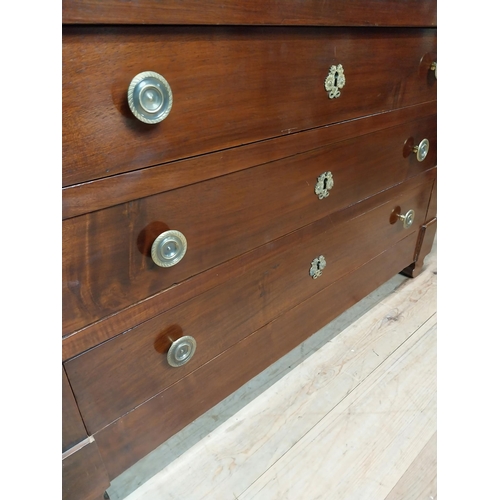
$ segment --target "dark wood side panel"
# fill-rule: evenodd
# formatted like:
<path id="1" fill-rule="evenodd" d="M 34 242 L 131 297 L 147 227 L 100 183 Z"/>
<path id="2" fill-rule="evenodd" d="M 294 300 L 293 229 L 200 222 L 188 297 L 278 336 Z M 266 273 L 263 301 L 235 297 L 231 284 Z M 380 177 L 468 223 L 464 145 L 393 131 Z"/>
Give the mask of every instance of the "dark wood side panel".
<path id="1" fill-rule="evenodd" d="M 63 453 L 82 441 L 87 438 L 87 433 L 81 417 L 64 369 L 62 367 L 62 451 Z"/>
<path id="2" fill-rule="evenodd" d="M 434 182 L 432 191 L 428 210 L 426 220 L 430 220 L 437 217 L 438 204 L 437 197 L 437 183 L 438 179 L 436 178 Z"/>
<path id="3" fill-rule="evenodd" d="M 371 114 L 435 100 L 437 82 L 421 72 L 420 63 L 425 54 L 436 51 L 436 30 L 311 28 L 219 27 L 72 27 L 63 28 L 63 185 L 66 186 L 176 160 L 296 132 Z M 167 119 L 155 125 L 148 125 L 137 120 L 128 108 L 127 91 L 133 77 L 146 70 L 160 72 L 168 81 L 173 91 L 173 107 Z M 347 81 L 338 99 L 329 99 L 323 85 L 331 65 L 342 63 Z"/>
<path id="4" fill-rule="evenodd" d="M 432 115 L 423 119 L 250 169 L 64 221 L 63 230 L 63 335 L 68 334 L 148 297 L 172 285 L 314 221 L 401 182 L 406 178 L 433 167 L 436 161 L 436 118 Z M 153 263 L 149 253 L 154 239 L 166 229 L 177 229 L 187 237 L 189 251 L 180 263 L 169 269 L 160 268 Z M 430 153 L 423 162 L 418 162 L 414 154 L 404 158 L 403 145 L 409 136 L 426 137 L 431 141 Z M 327 198 L 320 201 L 314 191 L 317 178 L 326 171 L 332 171 L 335 184 Z"/>
<path id="5" fill-rule="evenodd" d="M 415 252 L 414 262 L 402 271 L 402 274 L 411 277 L 415 277 L 419 275 L 423 269 L 425 257 L 430 253 L 437 231 L 437 177 L 433 184 L 430 199 L 426 216 L 426 223 L 421 228 Z"/>
<path id="6" fill-rule="evenodd" d="M 286 25 L 387 26 L 436 26 L 437 18 L 437 9 L 436 0 L 328 0 L 320 2 L 313 0 L 262 0 L 246 1 L 224 0 L 206 0 L 201 3 L 195 0 L 172 0 L 159 2 L 154 0 L 137 0 L 133 2 L 125 2 L 118 0 L 62 0 L 63 23 L 104 23 L 117 24 L 122 23 L 143 24 L 244 24 Z"/>
<path id="7" fill-rule="evenodd" d="M 425 258 L 431 251 L 437 231 L 437 218 L 433 218 L 420 228 L 419 237 L 417 241 L 415 256 L 415 261 L 404 269 L 402 270 L 402 274 L 409 277 L 415 277 L 419 275 L 423 269 Z"/>
<path id="8" fill-rule="evenodd" d="M 424 260 L 426 256 L 430 253 L 436 235 L 437 229 L 437 218 L 434 218 L 426 223 L 422 228 L 423 233 L 422 242 L 417 257 L 415 264 L 415 268 L 419 274 L 423 266 Z"/>
<path id="9" fill-rule="evenodd" d="M 309 336 L 396 274 L 412 260 L 415 246 L 415 232 L 362 267 L 315 295 L 237 344 L 233 347 L 157 396 L 99 432 L 95 436 L 112 479 L 192 421 L 303 341 Z"/>
<path id="10" fill-rule="evenodd" d="M 62 461 L 62 500 L 96 500 L 103 497 L 104 492 L 110 483 L 107 472 L 105 468 L 96 443 L 91 442 Z"/>
<path id="11" fill-rule="evenodd" d="M 79 406 L 88 429 L 93 433 L 202 365 L 257 329 L 381 253 L 384 249 L 418 229 L 424 220 L 433 179 L 422 178 L 421 183 L 407 188 L 398 195 L 398 189 L 389 190 L 378 207 L 347 221 L 336 223 L 327 217 L 291 235 L 286 251 L 274 253 L 270 244 L 269 258 L 256 266 L 251 266 L 240 279 L 229 281 L 190 301 L 66 363 L 65 367 L 74 389 Z M 187 364 L 178 368 L 171 368 L 166 361 L 166 352 L 170 346 L 169 338 L 178 338 L 183 335 L 193 336 L 197 343 L 196 356 Z M 414 227 L 407 229 L 390 217 L 396 207 L 404 212 L 410 208 L 416 211 Z M 309 274 L 312 260 L 320 255 L 325 257 L 327 266 L 319 279 L 313 280 Z"/>

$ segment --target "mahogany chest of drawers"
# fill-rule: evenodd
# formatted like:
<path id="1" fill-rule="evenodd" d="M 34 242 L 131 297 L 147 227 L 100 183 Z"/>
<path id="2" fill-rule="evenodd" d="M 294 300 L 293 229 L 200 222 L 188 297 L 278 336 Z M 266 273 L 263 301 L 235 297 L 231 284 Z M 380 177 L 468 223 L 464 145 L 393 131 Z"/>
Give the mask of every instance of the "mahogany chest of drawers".
<path id="1" fill-rule="evenodd" d="M 126 3 L 115 0 L 63 0 L 63 341 L 63 498 L 70 500 L 101 499 L 108 482 L 398 272 L 416 276 L 436 234 L 436 141 L 437 37 L 435 1 L 353 0 L 249 2 L 174 0 L 160 3 L 149 0 Z"/>

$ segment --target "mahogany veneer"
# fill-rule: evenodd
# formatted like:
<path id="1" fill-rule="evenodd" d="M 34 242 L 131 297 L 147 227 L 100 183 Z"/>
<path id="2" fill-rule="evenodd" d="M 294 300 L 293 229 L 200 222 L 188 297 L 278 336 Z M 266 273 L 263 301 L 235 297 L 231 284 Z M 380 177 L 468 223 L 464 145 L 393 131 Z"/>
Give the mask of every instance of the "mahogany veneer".
<path id="1" fill-rule="evenodd" d="M 63 221 L 63 267 L 66 279 L 63 289 L 63 335 L 92 323 L 188 278 L 313 221 L 382 191 L 427 168 L 436 164 L 436 115 L 427 118 L 256 167 L 131 202 Z M 189 252 L 183 260 L 183 264 L 167 270 L 159 268 L 150 259 L 149 251 L 155 238 L 168 228 L 182 231 L 189 240 Z M 404 158 L 402 145 L 410 137 L 423 137 L 429 138 L 431 151 L 423 162 L 417 162 L 415 155 Z M 329 197 L 321 200 L 313 193 L 317 178 L 325 171 L 332 171 L 335 184 Z M 245 238 L 241 237 L 241 227 L 245 227 Z M 194 204 L 187 204 L 185 200 L 194 200 Z"/>
<path id="2" fill-rule="evenodd" d="M 437 228 L 436 174 L 437 170 L 436 91 L 436 1 L 354 0 L 246 2 L 206 1 L 202 10 L 193 0 L 179 2 L 63 0 L 63 492 L 67 500 L 97 500 L 112 479 L 399 271 L 414 277 L 421 269 Z M 144 71 L 156 71 L 166 78 L 172 90 L 173 106 L 168 116 L 157 124 L 139 122 L 128 107 L 127 90 L 133 77 Z M 166 230 L 182 231 L 187 240 L 187 254 L 173 267 L 159 267 L 151 257 L 153 241 Z M 175 341 L 188 335 L 196 340 L 196 353 L 186 364 L 174 368 L 168 356 Z M 331 65 L 343 65 L 346 80 L 339 97 L 330 99 L 324 85 Z M 330 172 L 335 182 L 322 200 L 314 191 L 319 177 Z M 327 265 L 314 279 L 313 261 L 321 256 Z M 415 152 L 428 139 L 428 153 L 420 162 Z"/>
<path id="3" fill-rule="evenodd" d="M 63 185 L 69 185 L 174 160 L 341 121 L 348 119 L 434 100 L 436 96 L 436 85 L 419 72 L 420 62 L 425 53 L 436 52 L 436 34 L 434 29 L 392 30 L 322 28 L 194 27 L 66 27 L 63 31 L 63 101 L 65 125 L 63 129 Z M 168 119 L 152 127 L 137 120 L 128 108 L 126 96 L 129 83 L 135 75 L 145 70 L 159 72 L 169 81 L 173 94 L 173 106 Z M 331 65 L 343 63 L 347 82 L 339 99 L 329 100 L 323 84 Z"/>
<path id="4" fill-rule="evenodd" d="M 401 224 L 390 223 L 391 214 L 398 207 L 404 211 L 412 206 L 418 215 L 414 225 L 415 243 L 419 226 L 424 223 L 433 179 L 431 175 L 418 178 L 405 187 L 397 186 L 378 198 L 380 206 L 346 220 L 339 217 L 326 217 L 307 227 L 268 245 L 268 257 L 236 280 L 229 281 L 169 311 L 66 363 L 66 368 L 74 384 L 75 391 L 79 396 L 79 405 L 90 431 L 95 432 L 218 355 L 246 336 L 338 279 L 359 267 L 408 234 Z M 190 363 L 179 368 L 169 367 L 165 360 L 165 349 L 168 345 L 168 336 L 178 334 L 196 336 L 199 353 Z M 321 279 L 311 280 L 308 275 L 311 261 L 322 253 L 328 263 Z"/>
<path id="5" fill-rule="evenodd" d="M 196 0 L 171 0 L 167 2 L 159 2 L 152 0 L 139 0 L 125 3 L 119 0 L 63 0 L 63 23 L 146 24 L 209 24 L 264 25 L 361 26 L 436 26 L 437 17 L 436 0 L 406 0 L 402 2 L 398 0 L 324 0 L 320 3 L 313 0 L 299 0 L 275 1 L 255 0 L 251 3 L 231 0 L 205 0 L 202 9 Z"/>

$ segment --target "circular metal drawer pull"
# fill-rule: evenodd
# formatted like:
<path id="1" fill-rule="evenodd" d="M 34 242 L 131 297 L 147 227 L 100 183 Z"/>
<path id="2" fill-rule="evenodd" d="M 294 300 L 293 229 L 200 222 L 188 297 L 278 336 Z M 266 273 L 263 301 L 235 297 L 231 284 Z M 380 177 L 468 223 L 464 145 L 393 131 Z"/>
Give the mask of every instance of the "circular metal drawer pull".
<path id="1" fill-rule="evenodd" d="M 310 273 L 309 271 L 310 276 L 314 279 L 316 279 L 322 275 L 322 271 L 326 266 L 326 261 L 323 255 L 320 255 L 320 256 L 314 259 L 311 264 Z"/>
<path id="2" fill-rule="evenodd" d="M 178 367 L 182 366 L 192 359 L 196 350 L 196 342 L 194 338 L 190 336 L 183 336 L 173 342 L 169 349 L 167 353 L 167 361 L 170 366 L 174 367 Z"/>
<path id="3" fill-rule="evenodd" d="M 152 245 L 151 254 L 153 260 L 159 267 L 170 267 L 178 263 L 184 256 L 187 250 L 187 241 L 185 237 L 181 232 L 174 230 L 170 230 L 162 233 L 156 238 Z"/>
<path id="4" fill-rule="evenodd" d="M 420 145 L 413 147 L 413 151 L 416 155 L 419 162 L 423 161 L 426 157 L 429 151 L 430 144 L 429 143 L 428 139 L 424 139 L 418 144 Z"/>
<path id="5" fill-rule="evenodd" d="M 340 91 L 345 85 L 346 81 L 344 71 L 342 64 L 332 65 L 326 78 L 324 83 L 324 87 L 327 92 L 330 99 L 337 98 L 341 95 Z"/>
<path id="6" fill-rule="evenodd" d="M 328 171 L 320 175 L 317 179 L 317 183 L 315 187 L 315 193 L 320 200 L 329 196 L 329 191 L 334 187 L 334 182 L 332 173 Z"/>
<path id="7" fill-rule="evenodd" d="M 403 223 L 403 226 L 405 229 L 410 227 L 413 224 L 415 216 L 415 213 L 413 209 L 411 209 L 405 214 L 399 214 L 398 217 Z"/>
<path id="8" fill-rule="evenodd" d="M 430 70 L 435 72 L 434 73 L 434 74 L 437 81 L 437 62 L 435 61 L 431 63 Z"/>
<path id="9" fill-rule="evenodd" d="M 148 124 L 154 124 L 160 122 L 166 118 L 172 107 L 173 98 L 170 86 L 165 78 L 156 72 L 150 71 L 145 71 L 135 76 L 130 83 L 128 90 L 128 103 L 131 110 L 135 117 L 141 121 Z"/>

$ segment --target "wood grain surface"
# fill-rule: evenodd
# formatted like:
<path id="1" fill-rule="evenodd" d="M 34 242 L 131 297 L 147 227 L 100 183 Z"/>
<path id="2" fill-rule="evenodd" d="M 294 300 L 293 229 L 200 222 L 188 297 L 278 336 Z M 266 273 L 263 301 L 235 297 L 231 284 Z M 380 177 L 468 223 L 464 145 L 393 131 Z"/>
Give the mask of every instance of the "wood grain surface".
<path id="1" fill-rule="evenodd" d="M 436 115 L 424 119 L 377 132 L 257 167 L 156 195 L 63 221 L 63 336 L 71 333 L 203 271 L 357 202 L 367 198 L 436 165 Z M 169 229 L 180 230 L 187 238 L 188 250 L 183 260 L 171 269 L 160 268 L 151 260 L 150 251 L 156 236 Z M 413 135 L 430 139 L 430 152 L 423 162 L 417 162 L 415 155 L 405 158 L 402 153 L 404 140 Z M 314 190 L 318 177 L 327 170 L 332 173 L 335 183 L 328 198 L 319 200 Z"/>
<path id="2" fill-rule="evenodd" d="M 87 438 L 87 433 L 84 425 L 77 405 L 64 368 L 62 366 L 62 451 L 63 453 L 75 445 Z"/>
<path id="3" fill-rule="evenodd" d="M 347 121 L 259 142 L 169 163 L 100 179 L 66 187 L 62 189 L 63 219 L 73 217 L 144 197 L 149 196 L 270 162 L 286 158 L 309 151 L 312 143 L 317 148 L 330 145 L 387 128 L 401 126 L 406 122 L 411 122 L 436 114 L 437 108 L 436 101 L 431 101 L 397 110 L 379 113 L 366 118 Z M 412 129 L 411 136 L 420 137 L 429 134 L 429 130 Z M 435 145 L 430 138 L 431 142 L 430 156 L 435 154 Z M 409 163 L 416 162 L 414 154 L 406 158 Z M 429 159 L 423 162 L 429 164 Z"/>
<path id="4" fill-rule="evenodd" d="M 426 53 L 436 50 L 436 29 L 378 29 L 231 27 L 75 27 L 63 27 L 63 185 L 66 186 L 160 164 L 166 162 L 284 135 L 371 114 L 435 100 L 437 84 L 420 73 L 420 62 Z M 156 71 L 168 80 L 173 93 L 173 107 L 167 119 L 155 125 L 144 124 L 133 116 L 127 103 L 127 91 L 132 78 L 144 71 Z M 344 65 L 346 83 L 339 98 L 330 100 L 323 84 L 331 66 L 338 64 Z"/>
<path id="5" fill-rule="evenodd" d="M 320 2 L 309 0 L 268 1 L 258 0 L 249 2 L 226 0 L 204 0 L 202 7 L 197 0 L 170 0 L 166 2 L 158 2 L 151 0 L 137 0 L 133 2 L 124 2 L 117 0 L 62 0 L 63 23 L 97 23 L 118 24 L 122 23 L 141 24 L 230 24 L 303 25 L 372 26 L 436 26 L 437 18 L 436 0 L 407 0 L 403 2 L 396 0 L 328 0 Z"/>
<path id="6" fill-rule="evenodd" d="M 419 454 L 394 486 L 385 500 L 399 500 L 403 498 L 406 500 L 437 500 L 437 430 L 422 449 Z"/>
<path id="7" fill-rule="evenodd" d="M 102 454 L 111 479 L 115 477 L 181 429 L 308 337 L 335 317 L 369 293 L 407 265 L 414 251 L 414 240 L 411 235 L 365 265 L 318 293 L 240 342 L 185 378 L 94 435 Z"/>
<path id="8" fill-rule="evenodd" d="M 250 266 L 247 272 L 236 281 L 232 280 L 110 341 L 64 364 L 68 374 L 87 428 L 93 433 L 206 363 L 248 335 L 322 289 L 370 261 L 386 248 L 413 233 L 415 246 L 420 226 L 424 221 L 433 179 L 406 189 L 399 197 L 388 191 L 380 206 L 350 220 L 333 224 L 328 217 L 295 233 L 285 251 L 273 254 L 271 245 L 270 257 L 257 266 Z M 171 343 L 165 341 L 175 332 L 177 337 L 188 334 L 196 339 L 197 349 L 195 356 L 189 363 L 179 368 L 171 368 L 166 361 L 166 353 Z M 416 211 L 414 226 L 406 231 L 400 222 L 391 221 L 391 215 L 395 207 L 412 208 Z M 322 276 L 315 281 L 309 274 L 312 260 L 322 254 L 328 262 Z"/>
<path id="9" fill-rule="evenodd" d="M 312 338 L 246 385 L 242 389 L 193 423 L 112 482 L 110 493 L 115 500 L 175 500 L 183 496 L 188 483 L 190 500 L 213 498 L 237 499 L 269 469 L 278 471 L 280 461 L 300 443 L 307 440 L 307 454 L 294 454 L 296 476 L 289 481 L 306 481 L 320 471 L 305 498 L 334 498 L 338 490 L 341 500 L 356 498 L 375 500 L 436 500 L 436 436 L 428 437 L 436 423 L 435 405 L 424 413 L 429 419 L 428 428 L 415 427 L 414 423 L 423 417 L 422 378 L 430 383 L 428 396 L 435 396 L 436 387 L 432 382 L 437 364 L 426 362 L 435 358 L 436 342 L 427 343 L 424 365 L 416 361 L 414 335 L 421 338 L 435 320 L 437 286 L 436 247 L 427 259 L 425 270 L 418 278 L 408 280 L 397 274 L 372 294 L 316 333 Z M 342 455 L 326 461 L 322 439 L 308 440 L 308 435 L 330 414 L 336 415 L 339 422 L 352 419 L 353 423 L 339 430 L 331 454 L 337 449 Z M 351 494 L 343 496 L 346 474 L 332 472 L 341 466 L 349 475 L 356 470 L 369 472 L 361 464 L 367 465 L 367 456 L 372 458 L 371 467 L 392 465 L 391 472 L 383 478 L 370 476 L 353 485 Z M 384 388 L 383 384 L 373 383 L 374 379 L 383 380 L 382 373 L 390 374 L 400 379 L 411 379 L 420 395 L 401 390 L 386 391 L 380 401 L 372 396 Z M 384 425 L 383 437 L 388 443 L 393 438 L 400 446 L 385 453 L 373 453 L 376 439 L 366 439 L 377 425 Z M 280 486 L 286 488 L 288 481 L 285 469 L 275 477 Z M 283 493 L 279 499 L 303 500 L 303 494 Z M 352 404 L 342 405 L 347 398 L 365 406 L 361 415 Z M 410 362 L 394 364 L 405 350 Z M 391 406 L 390 411 L 379 411 L 382 400 Z M 268 498 L 267 487 L 260 489 L 259 498 Z"/>
<path id="10" fill-rule="evenodd" d="M 270 500 L 312 498 L 318 499 L 328 497 L 332 500 L 355 498 L 365 500 L 382 498 L 391 491 L 393 485 L 404 473 L 421 451 L 421 443 L 429 440 L 436 431 L 436 315 L 434 315 L 372 373 L 366 383 L 353 391 L 320 421 L 313 429 L 240 495 L 237 499 L 246 500 L 265 498 Z M 304 463 L 317 463 L 316 468 L 303 475 Z M 410 498 L 405 488 L 400 499 Z M 420 383 L 415 384 L 415 375 Z M 316 460 L 319 454 L 323 460 Z"/>
<path id="11" fill-rule="evenodd" d="M 104 491 L 109 485 L 109 479 L 97 446 L 95 442 L 91 442 L 62 461 L 62 500 L 96 500 L 102 497 Z"/>

